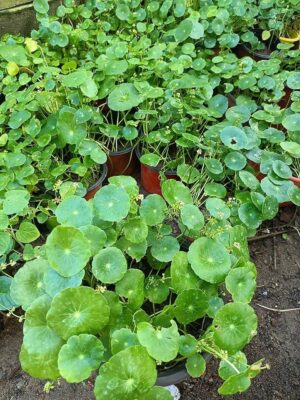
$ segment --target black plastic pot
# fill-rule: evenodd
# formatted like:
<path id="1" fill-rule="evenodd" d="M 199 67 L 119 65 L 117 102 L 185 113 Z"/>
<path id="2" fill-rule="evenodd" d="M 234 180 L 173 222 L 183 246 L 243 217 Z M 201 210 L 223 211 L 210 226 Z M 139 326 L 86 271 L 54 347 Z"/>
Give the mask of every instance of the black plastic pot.
<path id="1" fill-rule="evenodd" d="M 156 384 L 159 386 L 166 386 L 175 385 L 180 383 L 190 377 L 186 369 L 185 364 L 179 364 L 179 365 L 175 367 L 165 371 L 160 372 L 157 379 Z M 207 353 L 202 354 L 206 362 L 210 361 L 211 355 Z"/>
<path id="2" fill-rule="evenodd" d="M 83 197 L 87 200 L 89 200 L 93 198 L 99 189 L 101 189 L 103 183 L 107 176 L 108 169 L 105 163 L 102 168 L 102 173 L 99 179 L 89 188 L 88 189 L 86 195 Z"/>

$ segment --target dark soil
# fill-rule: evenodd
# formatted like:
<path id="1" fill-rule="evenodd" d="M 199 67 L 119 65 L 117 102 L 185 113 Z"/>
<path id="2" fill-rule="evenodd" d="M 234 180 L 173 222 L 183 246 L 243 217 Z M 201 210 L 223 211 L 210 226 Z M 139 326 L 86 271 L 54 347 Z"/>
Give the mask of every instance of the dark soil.
<path id="1" fill-rule="evenodd" d="M 258 288 L 252 304 L 257 312 L 259 320 L 259 327 L 258 334 L 245 351 L 250 362 L 265 358 L 266 363 L 270 364 L 270 370 L 265 371 L 253 381 L 251 388 L 245 394 L 227 397 L 228 399 L 247 400 L 300 400 L 300 389 L 299 372 L 300 368 L 299 329 L 299 311 L 277 312 L 261 308 L 258 304 L 277 309 L 287 309 L 300 307 L 300 242 L 298 233 L 295 229 L 284 238 L 280 235 L 251 242 L 251 254 L 258 267 Z M 0 327 L 0 400 L 87 400 L 94 399 L 92 385 L 88 383 L 77 385 L 70 385 L 63 381 L 47 394 L 43 391 L 45 382 L 38 381 L 30 377 L 20 369 L 18 358 L 18 354 L 22 340 L 22 326 L 14 319 L 5 320 L 5 327 L 2 333 Z M 217 395 L 217 389 L 221 383 L 217 375 L 217 362 L 211 361 L 203 378 L 185 381 L 180 386 L 181 400 L 218 400 L 223 398 Z M 293 209 L 287 208 L 281 210 L 281 215 L 274 223 L 275 230 L 289 222 L 293 215 Z M 300 227 L 300 216 L 292 225 Z M 271 223 L 271 232 L 275 232 Z"/>

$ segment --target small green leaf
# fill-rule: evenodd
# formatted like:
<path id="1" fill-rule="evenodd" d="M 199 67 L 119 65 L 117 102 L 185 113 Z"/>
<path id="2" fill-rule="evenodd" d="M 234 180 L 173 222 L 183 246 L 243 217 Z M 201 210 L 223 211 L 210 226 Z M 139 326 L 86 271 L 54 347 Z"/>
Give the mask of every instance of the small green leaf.
<path id="1" fill-rule="evenodd" d="M 36 226 L 34 224 L 25 221 L 21 223 L 17 232 L 16 233 L 16 237 L 19 242 L 24 243 L 30 243 L 34 241 L 40 237 L 40 233 Z"/>
<path id="2" fill-rule="evenodd" d="M 95 210 L 99 218 L 105 221 L 118 222 L 125 218 L 129 212 L 130 206 L 130 201 L 129 196 L 124 189 L 113 184 L 109 184 L 97 192 L 94 199 L 94 204 Z"/>
<path id="3" fill-rule="evenodd" d="M 203 375 L 206 369 L 206 362 L 202 355 L 198 354 L 193 355 L 187 359 L 186 365 L 187 371 L 191 377 L 195 378 L 199 378 L 202 374 Z"/>
<path id="4" fill-rule="evenodd" d="M 250 270 L 246 267 L 238 267 L 240 268 L 235 268 L 230 271 L 225 280 L 226 288 L 231 294 L 234 301 L 236 302 L 249 303 L 254 295 L 256 287 L 256 276 L 254 272 Z"/>
<path id="5" fill-rule="evenodd" d="M 82 334 L 78 336 L 73 336 L 68 339 L 67 343 L 63 345 L 59 353 L 58 360 L 58 367 L 61 375 L 68 383 L 76 383 L 81 382 L 89 378 L 92 372 L 99 367 L 101 362 L 104 358 L 104 347 L 101 341 L 93 335 L 87 334 Z"/>
<path id="6" fill-rule="evenodd" d="M 115 247 L 109 247 L 99 251 L 99 252 L 94 258 L 92 264 L 92 271 L 95 277 L 102 282 L 108 284 L 115 283 L 121 280 L 124 276 L 127 270 L 127 261 L 122 251 Z"/>
<path id="7" fill-rule="evenodd" d="M 176 358 L 179 348 L 179 335 L 177 326 L 175 322 L 171 320 L 171 326 L 168 328 L 155 329 L 152 325 L 146 322 L 142 322 L 138 324 L 137 329 L 137 334 L 139 342 L 146 348 L 150 356 L 156 360 L 162 362 L 168 362 Z"/>

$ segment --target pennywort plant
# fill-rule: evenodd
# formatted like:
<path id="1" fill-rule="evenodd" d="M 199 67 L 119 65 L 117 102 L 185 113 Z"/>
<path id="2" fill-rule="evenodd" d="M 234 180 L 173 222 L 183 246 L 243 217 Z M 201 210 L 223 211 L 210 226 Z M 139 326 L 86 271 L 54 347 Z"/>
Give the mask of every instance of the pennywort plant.
<path id="1" fill-rule="evenodd" d="M 60 203 L 55 212 L 59 225 L 53 229 L 43 246 L 36 249 L 37 257 L 25 263 L 12 280 L 2 277 L 0 302 L 8 309 L 20 304 L 25 312 L 23 347 L 20 356 L 22 368 L 36 378 L 55 380 L 61 376 L 71 383 L 87 380 L 93 371 L 100 370 L 94 386 L 96 399 L 169 398 L 165 389 L 155 386 L 159 371 L 167 371 L 175 365 L 185 365 L 190 376 L 199 377 L 204 373 L 208 353 L 220 360 L 219 374 L 224 381 L 218 392 L 223 395 L 241 392 L 248 388 L 252 379 L 263 369 L 262 360 L 250 366 L 242 350 L 256 333 L 257 318 L 249 303 L 254 293 L 256 284 L 256 268 L 249 258 L 246 229 L 239 225 L 232 226 L 227 218 L 222 220 L 204 215 L 193 203 L 189 189 L 180 182 L 172 180 L 163 182 L 163 196 L 151 195 L 144 198 L 139 194 L 137 183 L 131 177 L 112 177 L 108 185 L 103 187 L 89 203 L 77 196 L 71 196 Z M 191 231 L 198 232 L 193 241 L 186 244 L 186 234 Z M 230 298 L 229 303 L 224 296 L 224 285 Z M 175 216 L 179 224 L 174 226 Z M 207 209 L 214 209 L 212 203 Z"/>

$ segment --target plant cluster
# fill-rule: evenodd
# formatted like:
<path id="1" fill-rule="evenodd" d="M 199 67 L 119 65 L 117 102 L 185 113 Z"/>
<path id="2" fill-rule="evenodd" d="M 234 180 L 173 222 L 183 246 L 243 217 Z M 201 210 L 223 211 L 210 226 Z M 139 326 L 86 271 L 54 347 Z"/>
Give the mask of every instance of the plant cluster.
<path id="1" fill-rule="evenodd" d="M 27 37 L 5 35 L 0 42 L 0 271 L 0 310 L 13 310 L 20 305 L 26 313 L 21 361 L 23 369 L 39 379 L 55 379 L 61 376 L 69 382 L 80 382 L 100 367 L 95 389 L 97 399 L 169 399 L 167 392 L 156 386 L 156 366 L 165 371 L 183 361 L 191 376 L 201 376 L 205 369 L 205 355 L 211 354 L 221 360 L 219 372 L 224 382 L 219 391 L 222 395 L 245 391 L 262 368 L 262 361 L 250 366 L 241 350 L 256 332 L 257 319 L 249 303 L 255 291 L 256 269 L 249 259 L 247 237 L 254 235 L 263 221 L 274 219 L 280 203 L 291 202 L 300 206 L 300 124 L 299 22 L 300 0 L 163 0 L 87 0 L 78 4 L 73 0 L 65 0 L 50 17 L 48 0 L 33 0 L 40 26 Z M 162 197 L 154 193 L 142 199 L 136 182 L 130 177 L 113 176 L 89 203 L 84 198 L 90 186 L 99 178 L 112 154 L 124 149 L 137 154 L 142 164 L 151 170 L 160 171 Z M 170 170 L 179 181 L 165 179 Z"/>

